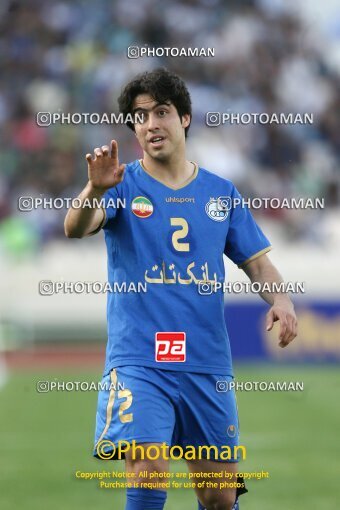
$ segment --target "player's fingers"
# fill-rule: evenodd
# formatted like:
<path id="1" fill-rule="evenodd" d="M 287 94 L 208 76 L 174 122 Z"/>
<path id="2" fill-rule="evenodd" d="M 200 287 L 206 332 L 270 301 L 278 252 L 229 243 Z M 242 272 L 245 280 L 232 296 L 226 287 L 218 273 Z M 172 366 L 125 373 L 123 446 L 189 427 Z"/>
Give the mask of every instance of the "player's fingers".
<path id="1" fill-rule="evenodd" d="M 90 153 L 87 153 L 85 157 L 87 161 L 89 164 L 93 161 L 92 156 Z"/>
<path id="2" fill-rule="evenodd" d="M 110 148 L 109 150 L 109 146 L 105 145 L 101 147 L 101 148 L 103 155 L 103 156 L 107 156 L 109 152 Z"/>
<path id="3" fill-rule="evenodd" d="M 290 343 L 296 338 L 297 334 L 297 321 L 295 317 L 291 316 L 289 317 L 290 333 L 288 339 L 288 344 Z"/>
<path id="4" fill-rule="evenodd" d="M 110 143 L 110 157 L 113 159 L 118 159 L 118 145 L 116 141 L 116 140 L 112 139 Z"/>
<path id="5" fill-rule="evenodd" d="M 293 317 L 293 332 L 295 337 L 297 336 L 298 332 L 298 322 L 296 318 L 297 317 Z"/>
<path id="6" fill-rule="evenodd" d="M 294 338 L 295 337 L 290 338 L 289 336 L 289 338 L 281 340 L 279 343 L 279 345 L 281 348 L 285 348 L 286 347 L 291 343 Z"/>
<path id="7" fill-rule="evenodd" d="M 272 310 L 271 310 L 267 313 L 266 318 L 266 330 L 269 331 L 272 329 L 274 322 L 274 314 Z"/>
<path id="8" fill-rule="evenodd" d="M 279 334 L 280 346 L 282 342 L 283 344 L 288 325 L 288 323 L 285 315 L 284 315 L 279 318 L 280 322 L 280 329 Z"/>
<path id="9" fill-rule="evenodd" d="M 98 158 L 102 157 L 103 155 L 103 154 L 100 148 L 95 148 L 94 151 L 95 156 Z"/>
<path id="10" fill-rule="evenodd" d="M 286 319 L 286 329 L 284 334 L 282 338 L 281 337 L 280 345 L 283 347 L 287 346 L 293 339 L 294 338 L 293 331 L 293 326 L 292 317 L 287 316 Z"/>
<path id="11" fill-rule="evenodd" d="M 116 177 L 119 182 L 121 182 L 123 180 L 125 168 L 126 166 L 125 164 L 121 164 L 116 172 Z"/>

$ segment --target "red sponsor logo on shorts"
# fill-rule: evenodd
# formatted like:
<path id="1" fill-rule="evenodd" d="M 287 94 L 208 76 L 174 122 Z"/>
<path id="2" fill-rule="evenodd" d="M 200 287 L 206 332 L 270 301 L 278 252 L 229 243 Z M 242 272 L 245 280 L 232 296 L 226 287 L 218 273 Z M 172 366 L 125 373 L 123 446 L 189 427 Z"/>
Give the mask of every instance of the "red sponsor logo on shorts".
<path id="1" fill-rule="evenodd" d="M 186 359 L 186 336 L 185 332 L 157 332 L 155 336 L 155 360 L 158 362 L 184 362 Z"/>

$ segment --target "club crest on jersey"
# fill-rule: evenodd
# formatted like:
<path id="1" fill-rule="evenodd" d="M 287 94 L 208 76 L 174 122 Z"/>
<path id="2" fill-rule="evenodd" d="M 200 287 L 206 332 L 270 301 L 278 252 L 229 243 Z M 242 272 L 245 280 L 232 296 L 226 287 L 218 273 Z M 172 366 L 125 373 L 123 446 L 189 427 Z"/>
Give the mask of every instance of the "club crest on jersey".
<path id="1" fill-rule="evenodd" d="M 237 429 L 235 425 L 229 425 L 227 431 L 228 436 L 232 438 L 236 437 L 237 433 Z"/>
<path id="2" fill-rule="evenodd" d="M 217 198 L 210 198 L 210 201 L 206 204 L 205 209 L 206 213 L 212 220 L 216 221 L 221 222 L 227 219 L 229 212 L 231 208 L 231 197 L 227 196 L 221 196 Z"/>
<path id="3" fill-rule="evenodd" d="M 131 205 L 131 209 L 133 213 L 137 216 L 141 218 L 146 218 L 152 215 L 153 211 L 154 210 L 153 205 L 149 199 L 145 197 L 141 196 L 140 196 L 133 198 Z"/>

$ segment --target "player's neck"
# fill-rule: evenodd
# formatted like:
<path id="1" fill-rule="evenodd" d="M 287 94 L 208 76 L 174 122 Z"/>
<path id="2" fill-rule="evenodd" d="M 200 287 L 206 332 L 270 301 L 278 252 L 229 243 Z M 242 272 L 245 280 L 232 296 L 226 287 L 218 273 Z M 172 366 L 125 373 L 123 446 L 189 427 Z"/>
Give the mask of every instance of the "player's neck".
<path id="1" fill-rule="evenodd" d="M 175 156 L 169 160 L 165 161 L 160 161 L 152 158 L 147 154 L 144 153 L 143 162 L 143 167 L 151 176 L 167 185 L 174 186 L 179 186 L 191 178 L 195 170 L 195 165 L 185 159 L 185 156 L 181 157 L 177 157 Z"/>

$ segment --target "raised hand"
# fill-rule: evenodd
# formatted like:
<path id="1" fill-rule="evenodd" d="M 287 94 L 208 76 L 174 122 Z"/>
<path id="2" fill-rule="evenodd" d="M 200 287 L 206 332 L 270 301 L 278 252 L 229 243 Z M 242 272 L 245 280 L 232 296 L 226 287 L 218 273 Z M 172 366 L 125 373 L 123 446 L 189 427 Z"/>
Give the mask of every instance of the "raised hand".
<path id="1" fill-rule="evenodd" d="M 297 320 L 293 306 L 291 303 L 286 303 L 279 305 L 273 305 L 268 312 L 266 316 L 266 328 L 268 332 L 273 328 L 274 322 L 278 321 L 280 322 L 279 341 L 279 346 L 283 348 L 287 346 L 291 342 L 292 342 L 297 335 Z"/>
<path id="2" fill-rule="evenodd" d="M 105 145 L 100 148 L 94 148 L 94 158 L 90 153 L 86 154 L 86 159 L 88 163 L 88 173 L 89 181 L 93 189 L 100 192 L 104 192 L 108 189 L 114 187 L 123 180 L 125 165 L 123 164 L 119 165 L 118 152 L 118 145 L 115 140 L 111 140 L 110 147 Z"/>

